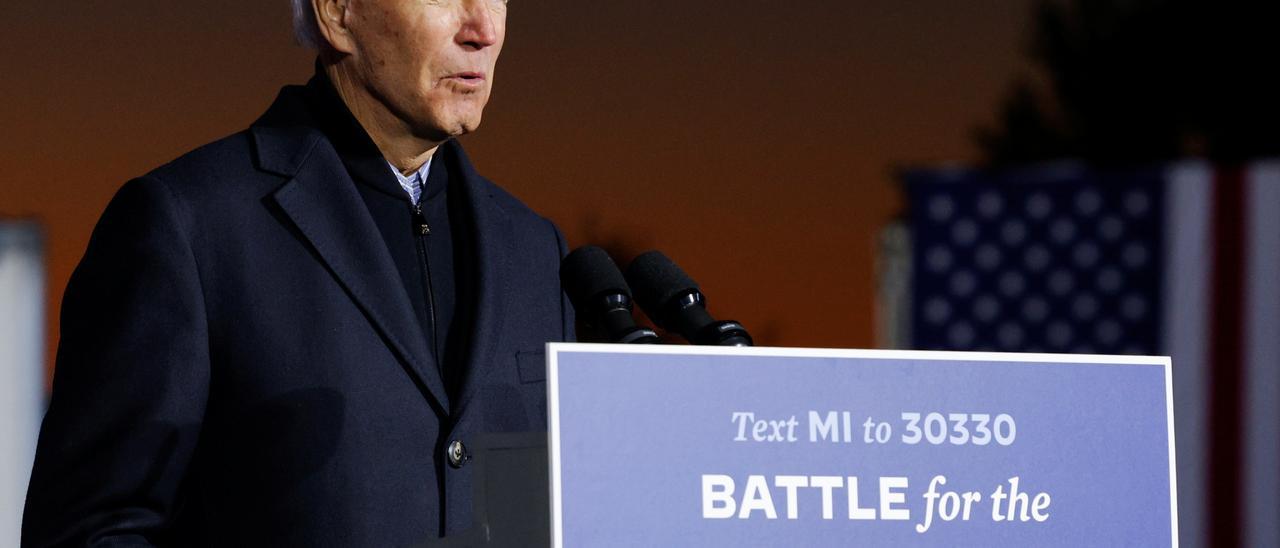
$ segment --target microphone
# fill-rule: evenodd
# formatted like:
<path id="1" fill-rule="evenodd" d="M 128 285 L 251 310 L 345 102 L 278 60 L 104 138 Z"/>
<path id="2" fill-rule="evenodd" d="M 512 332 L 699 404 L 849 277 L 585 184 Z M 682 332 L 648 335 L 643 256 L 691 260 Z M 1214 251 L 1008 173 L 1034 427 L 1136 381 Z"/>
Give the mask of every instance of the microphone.
<path id="1" fill-rule="evenodd" d="M 651 329 L 637 325 L 631 316 L 632 306 L 631 293 L 618 267 L 603 249 L 593 246 L 583 246 L 568 254 L 561 262 L 560 277 L 574 307 L 589 328 L 602 328 L 611 343 L 648 344 L 659 342 L 657 334 Z"/>
<path id="2" fill-rule="evenodd" d="M 660 251 L 648 251 L 635 258 L 627 268 L 626 279 L 634 287 L 637 302 L 646 313 L 659 327 L 678 333 L 690 342 L 698 345 L 753 346 L 753 340 L 742 325 L 732 320 L 716 321 L 706 310 L 706 299 L 692 279 Z"/>

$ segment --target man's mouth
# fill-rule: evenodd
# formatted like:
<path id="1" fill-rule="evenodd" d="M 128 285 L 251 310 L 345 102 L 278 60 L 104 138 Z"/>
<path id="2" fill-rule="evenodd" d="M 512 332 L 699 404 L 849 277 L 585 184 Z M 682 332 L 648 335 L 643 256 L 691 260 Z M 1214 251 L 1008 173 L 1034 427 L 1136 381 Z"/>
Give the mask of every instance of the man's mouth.
<path id="1" fill-rule="evenodd" d="M 446 77 L 445 79 L 462 85 L 471 86 L 481 86 L 486 80 L 484 73 L 480 72 L 465 71 L 452 74 Z"/>

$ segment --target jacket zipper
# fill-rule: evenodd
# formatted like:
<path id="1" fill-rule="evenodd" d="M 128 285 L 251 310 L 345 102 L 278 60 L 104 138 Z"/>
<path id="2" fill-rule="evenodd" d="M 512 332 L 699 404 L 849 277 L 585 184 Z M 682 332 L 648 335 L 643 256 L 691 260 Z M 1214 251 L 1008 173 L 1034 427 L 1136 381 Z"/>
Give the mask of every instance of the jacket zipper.
<path id="1" fill-rule="evenodd" d="M 432 349 L 433 356 L 439 366 L 437 321 L 434 300 L 434 293 L 429 265 L 429 256 L 427 252 L 427 239 L 431 232 L 429 224 L 423 213 L 421 204 L 415 204 L 412 208 L 414 223 L 414 229 L 423 272 L 429 318 L 431 323 Z"/>

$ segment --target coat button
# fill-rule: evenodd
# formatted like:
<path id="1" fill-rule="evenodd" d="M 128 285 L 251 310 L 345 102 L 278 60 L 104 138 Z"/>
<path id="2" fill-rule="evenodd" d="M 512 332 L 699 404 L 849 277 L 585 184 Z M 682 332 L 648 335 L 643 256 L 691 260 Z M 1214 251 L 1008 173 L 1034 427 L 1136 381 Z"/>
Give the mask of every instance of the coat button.
<path id="1" fill-rule="evenodd" d="M 460 440 L 455 439 L 447 446 L 447 457 L 450 465 L 454 468 L 461 468 L 469 458 L 466 452 L 465 447 Z"/>

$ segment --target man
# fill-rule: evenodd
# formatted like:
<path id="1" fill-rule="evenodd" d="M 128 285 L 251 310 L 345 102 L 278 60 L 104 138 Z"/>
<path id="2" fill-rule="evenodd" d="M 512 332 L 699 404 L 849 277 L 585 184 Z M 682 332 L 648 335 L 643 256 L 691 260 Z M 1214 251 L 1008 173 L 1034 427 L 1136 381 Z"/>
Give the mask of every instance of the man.
<path id="1" fill-rule="evenodd" d="M 105 212 L 66 291 L 52 402 L 44 422 L 24 518 L 24 545 L 203 545 L 400 546 L 466 530 L 472 525 L 472 472 L 466 445 L 479 433 L 546 429 L 542 344 L 572 338 L 573 317 L 556 275 L 565 244 L 556 227 L 477 174 L 453 138 L 476 129 L 488 98 L 505 29 L 504 0 L 312 0 L 294 3 L 295 18 L 320 50 L 316 76 L 305 86 L 287 87 L 252 128 L 198 149 L 123 187 Z"/>

